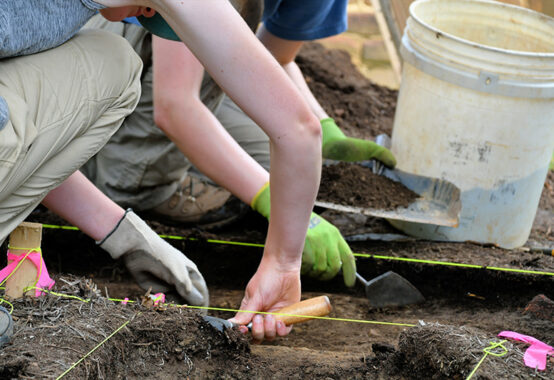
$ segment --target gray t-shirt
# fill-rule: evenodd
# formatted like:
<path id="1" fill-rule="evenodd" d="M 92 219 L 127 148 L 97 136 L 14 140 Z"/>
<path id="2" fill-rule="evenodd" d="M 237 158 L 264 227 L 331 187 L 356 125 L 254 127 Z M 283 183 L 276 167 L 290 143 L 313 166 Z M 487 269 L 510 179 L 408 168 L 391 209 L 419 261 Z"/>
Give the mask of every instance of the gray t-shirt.
<path id="1" fill-rule="evenodd" d="M 31 54 L 53 48 L 60 45 L 68 40 L 100 9 L 105 7 L 91 0 L 0 0 L 0 59 Z M 9 112 L 5 100 L 0 96 L 0 130 L 5 126 L 9 118 Z"/>

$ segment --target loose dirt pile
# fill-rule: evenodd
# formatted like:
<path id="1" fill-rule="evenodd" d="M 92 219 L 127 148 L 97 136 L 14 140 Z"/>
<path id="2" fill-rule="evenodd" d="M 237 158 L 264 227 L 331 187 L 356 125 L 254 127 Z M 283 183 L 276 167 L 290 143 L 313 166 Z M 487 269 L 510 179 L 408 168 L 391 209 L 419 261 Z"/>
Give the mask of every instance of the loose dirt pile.
<path id="1" fill-rule="evenodd" d="M 388 360 L 395 361 L 403 376 L 420 379 L 464 379 L 476 368 L 476 364 L 484 355 L 484 346 L 494 355 L 489 355 L 476 370 L 473 379 L 523 379 L 527 378 L 548 379 L 548 374 L 537 372 L 529 367 L 522 370 L 521 363 L 526 346 L 508 341 L 503 342 L 503 338 L 494 337 L 481 330 L 464 326 L 459 327 L 432 323 L 410 329 L 401 333 L 399 338 L 398 351 Z M 494 346 L 502 342 L 502 346 Z"/>
<path id="2" fill-rule="evenodd" d="M 18 329 L 12 344 L 0 350 L 0 378 L 56 378 L 70 369 L 66 378 L 84 379 L 145 378 L 186 378 L 192 374 L 211 379 L 221 372 L 219 368 L 225 368 L 228 374 L 247 371 L 250 350 L 246 338 L 236 330 L 230 330 L 220 333 L 209 326 L 197 312 L 179 308 L 154 308 L 146 302 L 123 305 L 102 297 L 91 280 L 67 278 L 57 278 L 57 291 L 74 298 L 59 297 L 51 294 L 39 298 L 15 301 L 13 316 Z M 72 365 L 82 358 L 97 345 L 101 345 L 87 360 L 71 369 Z M 114 331 L 118 331 L 115 338 L 108 339 Z M 229 365 L 229 361 L 236 361 L 236 366 Z"/>
<path id="3" fill-rule="evenodd" d="M 337 163 L 339 164 L 323 166 L 319 191 L 317 200 L 342 205 L 353 206 L 365 208 L 378 208 L 384 210 L 392 210 L 403 207 L 407 207 L 416 200 L 419 196 L 398 182 L 393 181 L 383 176 L 374 174 L 370 169 L 357 164 L 345 163 Z"/>

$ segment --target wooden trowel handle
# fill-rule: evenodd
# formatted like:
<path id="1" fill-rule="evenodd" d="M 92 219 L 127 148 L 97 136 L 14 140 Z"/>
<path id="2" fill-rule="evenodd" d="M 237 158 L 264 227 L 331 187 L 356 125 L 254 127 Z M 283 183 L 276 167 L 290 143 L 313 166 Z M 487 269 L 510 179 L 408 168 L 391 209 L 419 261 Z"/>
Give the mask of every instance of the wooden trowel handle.
<path id="1" fill-rule="evenodd" d="M 329 298 L 326 296 L 320 296 L 301 301 L 297 303 L 287 306 L 277 311 L 277 313 L 290 314 L 290 316 L 276 315 L 275 318 L 283 322 L 287 325 L 290 325 L 307 321 L 315 317 L 326 316 L 331 312 L 332 308 Z M 302 316 L 309 316 L 307 317 L 299 317 Z"/>

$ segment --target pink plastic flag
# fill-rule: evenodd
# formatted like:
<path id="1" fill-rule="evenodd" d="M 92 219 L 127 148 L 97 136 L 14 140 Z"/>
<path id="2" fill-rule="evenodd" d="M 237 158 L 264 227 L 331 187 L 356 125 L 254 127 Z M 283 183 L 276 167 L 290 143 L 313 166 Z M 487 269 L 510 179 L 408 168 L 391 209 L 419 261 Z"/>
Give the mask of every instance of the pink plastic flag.
<path id="1" fill-rule="evenodd" d="M 37 268 L 37 281 L 35 285 L 36 288 L 51 289 L 55 282 L 49 275 L 42 256 L 41 248 L 32 250 L 28 254 L 14 255 L 8 249 L 7 255 L 7 259 L 12 262 L 5 267 L 4 269 L 0 270 L 0 283 L 2 283 L 7 277 L 11 275 L 21 260 L 26 259 L 30 260 Z M 43 294 L 39 289 L 35 289 L 35 296 L 38 297 Z"/>
<path id="2" fill-rule="evenodd" d="M 163 303 L 165 302 L 165 294 L 163 293 L 157 293 L 153 295 L 150 295 L 150 298 L 154 301 L 154 305 L 157 306 L 160 302 Z"/>
<path id="3" fill-rule="evenodd" d="M 512 339 L 530 344 L 530 347 L 525 351 L 524 358 L 524 362 L 526 366 L 540 370 L 546 370 L 546 360 L 548 355 L 554 356 L 554 347 L 550 346 L 539 340 L 533 337 L 521 334 L 511 331 L 502 331 L 498 336 Z"/>

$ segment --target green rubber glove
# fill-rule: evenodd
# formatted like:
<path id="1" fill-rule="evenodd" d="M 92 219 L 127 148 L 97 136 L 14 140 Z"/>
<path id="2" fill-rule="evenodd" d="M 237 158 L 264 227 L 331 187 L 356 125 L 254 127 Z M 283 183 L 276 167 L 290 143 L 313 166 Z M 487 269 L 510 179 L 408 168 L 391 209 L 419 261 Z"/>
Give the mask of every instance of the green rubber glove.
<path id="1" fill-rule="evenodd" d="M 375 143 L 376 142 L 356 138 L 346 137 L 336 124 L 332 118 L 321 119 L 322 133 L 322 153 L 324 158 L 349 162 L 362 161 L 375 159 L 381 162 L 385 165 L 392 168 L 396 165 L 396 160 L 391 151 Z"/>
<path id="2" fill-rule="evenodd" d="M 335 277 L 342 267 L 342 271 L 344 282 L 349 287 L 354 286 L 356 279 L 356 268 L 355 259 L 350 248 L 337 228 L 317 214 L 312 213 L 311 216 L 302 257 L 301 274 L 320 279 L 321 280 L 329 280 Z M 258 192 L 251 202 L 251 207 L 269 220 L 270 214 L 270 194 L 269 183 L 266 183 Z"/>

